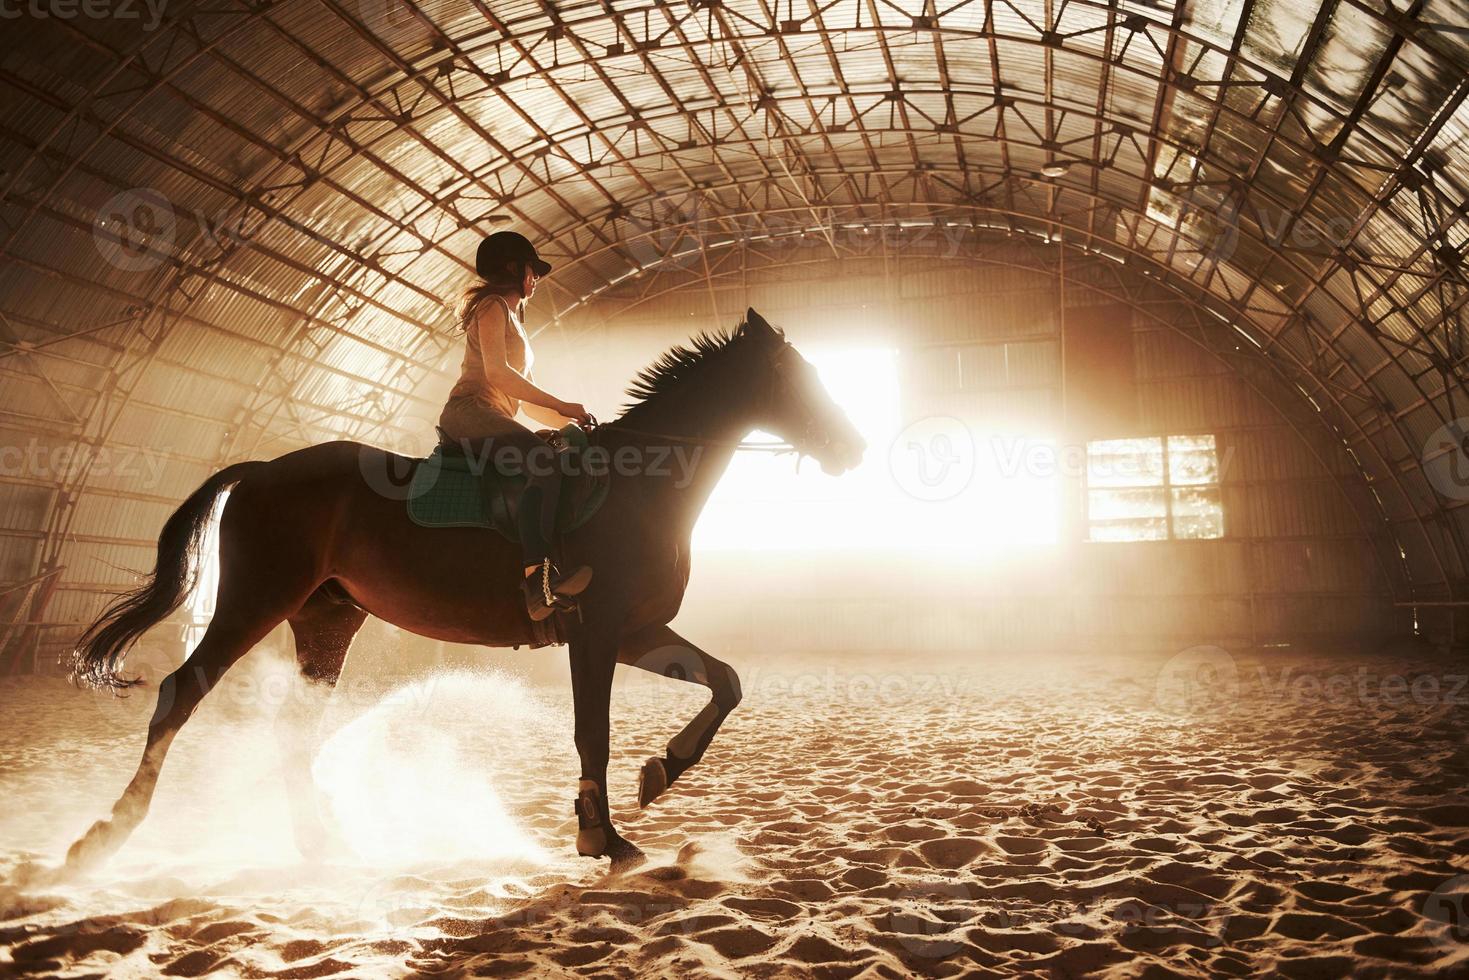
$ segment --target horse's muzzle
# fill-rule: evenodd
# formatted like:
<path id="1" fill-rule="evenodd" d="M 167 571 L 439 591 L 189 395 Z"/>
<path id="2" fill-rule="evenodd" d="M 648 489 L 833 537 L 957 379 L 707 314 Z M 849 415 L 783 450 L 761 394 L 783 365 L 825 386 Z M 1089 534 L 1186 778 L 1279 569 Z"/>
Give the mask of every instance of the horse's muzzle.
<path id="1" fill-rule="evenodd" d="M 861 463 L 866 447 L 866 442 L 859 437 L 854 437 L 833 442 L 828 453 L 824 454 L 820 461 L 823 472 L 835 476 L 856 468 Z"/>

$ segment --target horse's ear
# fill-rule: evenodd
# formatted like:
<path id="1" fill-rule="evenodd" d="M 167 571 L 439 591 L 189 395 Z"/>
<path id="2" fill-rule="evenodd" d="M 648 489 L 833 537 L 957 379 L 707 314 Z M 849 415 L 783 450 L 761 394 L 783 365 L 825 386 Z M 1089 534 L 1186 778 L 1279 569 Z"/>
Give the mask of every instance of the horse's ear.
<path id="1" fill-rule="evenodd" d="M 753 307 L 749 307 L 746 312 L 745 323 L 746 329 L 752 332 L 778 337 L 783 336 L 781 332 L 768 323 Z"/>

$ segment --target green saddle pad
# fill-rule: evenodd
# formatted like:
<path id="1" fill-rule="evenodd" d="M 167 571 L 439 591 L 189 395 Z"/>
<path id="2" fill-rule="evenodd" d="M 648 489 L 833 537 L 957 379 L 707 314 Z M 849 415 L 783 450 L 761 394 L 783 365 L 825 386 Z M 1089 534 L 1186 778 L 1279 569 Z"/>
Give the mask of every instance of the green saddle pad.
<path id="1" fill-rule="evenodd" d="M 519 541 L 519 534 L 506 497 L 506 489 L 517 492 L 524 483 L 525 477 L 505 475 L 488 466 L 476 473 L 475 460 L 453 451 L 445 453 L 442 447 L 437 447 L 428 457 L 420 461 L 409 484 L 407 499 L 408 516 L 416 524 L 426 528 L 465 527 L 491 528 L 513 541 Z M 563 478 L 557 511 L 556 528 L 562 532 L 573 530 L 587 522 L 605 500 L 608 492 L 608 475 L 604 472 L 597 475 L 568 476 Z M 574 434 L 562 430 L 563 437 L 578 451 L 586 445 L 585 435 L 578 428 Z M 488 493 L 480 485 L 486 481 L 494 483 Z"/>

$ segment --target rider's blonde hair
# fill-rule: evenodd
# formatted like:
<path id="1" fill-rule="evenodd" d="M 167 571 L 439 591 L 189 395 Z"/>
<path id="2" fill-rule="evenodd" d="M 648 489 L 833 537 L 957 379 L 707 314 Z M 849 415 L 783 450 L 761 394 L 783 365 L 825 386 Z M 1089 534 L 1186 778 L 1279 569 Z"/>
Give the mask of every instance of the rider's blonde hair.
<path id="1" fill-rule="evenodd" d="M 502 295 L 516 310 L 517 316 L 523 317 L 524 297 L 521 293 L 525 268 L 525 263 L 511 260 L 491 278 L 477 281 L 463 290 L 455 310 L 456 323 L 461 330 L 467 330 L 481 303 L 491 295 Z"/>

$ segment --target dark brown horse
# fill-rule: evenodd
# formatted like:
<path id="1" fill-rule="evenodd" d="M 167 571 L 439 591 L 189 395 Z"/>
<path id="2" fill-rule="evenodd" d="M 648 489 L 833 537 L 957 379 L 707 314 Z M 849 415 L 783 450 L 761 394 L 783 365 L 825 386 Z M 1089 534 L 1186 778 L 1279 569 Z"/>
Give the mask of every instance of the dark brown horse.
<path id="1" fill-rule="evenodd" d="M 133 683 L 118 674 L 127 651 L 137 638 L 180 606 L 190 589 L 203 535 L 219 495 L 230 490 L 219 528 L 220 572 L 216 610 L 205 635 L 183 664 L 161 682 L 141 762 L 108 819 L 96 822 L 69 850 L 66 869 L 85 869 L 115 851 L 145 816 L 169 745 L 202 700 L 232 666 L 284 619 L 292 627 L 302 679 L 332 685 L 339 678 L 353 637 L 369 614 L 426 637 L 491 647 L 531 642 L 531 625 L 519 594 L 519 547 L 489 529 L 423 529 L 409 520 L 401 494 L 385 493 L 376 475 L 410 471 L 415 461 L 346 441 L 310 447 L 276 459 L 233 464 L 208 480 L 169 518 L 161 534 L 156 569 L 143 587 L 118 599 L 81 638 L 73 668 L 78 681 L 113 689 Z M 596 570 L 569 643 L 581 781 L 577 790 L 578 852 L 623 864 L 641 856 L 612 826 L 606 802 L 610 688 L 619 661 L 709 687 L 713 700 L 644 768 L 638 797 L 645 807 L 699 759 L 741 694 L 735 671 L 674 633 L 668 625 L 680 608 L 690 570 L 690 538 L 695 521 L 741 439 L 756 427 L 774 433 L 836 474 L 859 463 L 865 444 L 822 387 L 814 369 L 752 309 L 738 329 L 673 349 L 642 374 L 630 393 L 635 403 L 620 419 L 594 429 L 590 443 L 613 455 L 608 496 L 592 519 L 563 538 L 564 557 Z M 309 771 L 314 745 L 293 746 L 285 768 L 299 843 L 308 854 L 324 842 Z M 675 449 L 696 462 L 690 473 L 667 464 Z"/>

